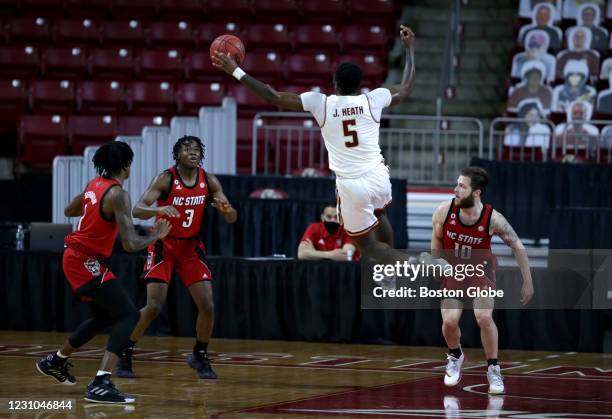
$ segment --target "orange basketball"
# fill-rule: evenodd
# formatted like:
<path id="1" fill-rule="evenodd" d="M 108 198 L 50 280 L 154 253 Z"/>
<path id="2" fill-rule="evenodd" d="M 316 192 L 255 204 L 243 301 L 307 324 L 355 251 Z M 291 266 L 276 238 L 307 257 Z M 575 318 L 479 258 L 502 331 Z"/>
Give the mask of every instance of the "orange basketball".
<path id="1" fill-rule="evenodd" d="M 227 34 L 223 34 L 225 35 L 218 36 L 212 43 L 210 47 L 210 54 L 211 58 L 214 56 L 216 51 L 222 52 L 227 54 L 231 56 L 236 62 L 239 66 L 243 63 L 245 56 L 245 49 L 243 44 L 241 40 L 237 37 L 233 35 Z"/>

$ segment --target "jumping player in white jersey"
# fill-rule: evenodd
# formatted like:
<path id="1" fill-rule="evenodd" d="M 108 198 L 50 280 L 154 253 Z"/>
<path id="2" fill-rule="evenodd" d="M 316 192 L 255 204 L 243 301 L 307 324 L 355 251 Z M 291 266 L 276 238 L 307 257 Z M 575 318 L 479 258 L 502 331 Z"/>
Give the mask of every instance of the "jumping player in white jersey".
<path id="1" fill-rule="evenodd" d="M 334 74 L 335 94 L 329 96 L 316 92 L 307 92 L 300 95 L 286 92 L 278 92 L 271 87 L 246 74 L 229 55 L 217 52 L 213 60 L 213 65 L 234 77 L 267 102 L 279 107 L 295 111 L 310 111 L 320 126 L 329 157 L 329 166 L 336 174 L 339 220 L 361 252 L 372 258 L 382 257 L 400 259 L 406 259 L 408 255 L 393 250 L 393 232 L 383 209 L 391 203 L 391 186 L 388 167 L 384 163 L 379 144 L 380 120 L 383 108 L 399 103 L 408 97 L 413 87 L 415 74 L 414 53 L 414 35 L 410 28 L 400 25 L 400 38 L 406 50 L 405 64 L 401 84 L 375 89 L 362 95 L 358 92 L 362 77 L 361 69 L 354 63 L 346 62 L 339 65 Z"/>

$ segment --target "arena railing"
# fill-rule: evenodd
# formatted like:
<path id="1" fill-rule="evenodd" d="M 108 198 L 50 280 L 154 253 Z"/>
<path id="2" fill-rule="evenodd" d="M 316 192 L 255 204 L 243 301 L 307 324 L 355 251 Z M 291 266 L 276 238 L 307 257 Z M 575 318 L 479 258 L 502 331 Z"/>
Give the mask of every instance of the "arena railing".
<path id="1" fill-rule="evenodd" d="M 403 178 L 414 184 L 445 185 L 455 183 L 458 170 L 467 165 L 475 154 L 483 158 L 484 151 L 483 128 L 481 121 L 475 118 L 453 117 L 415 116 L 386 114 L 382 116 L 379 142 L 384 158 L 390 169 L 392 177 Z M 252 126 L 252 174 L 292 175 L 306 168 L 327 169 L 327 152 L 317 123 L 309 113 L 283 112 L 266 112 L 255 115 Z"/>
<path id="2" fill-rule="evenodd" d="M 555 132 L 552 150 L 552 159 L 570 162 L 577 161 L 608 164 L 612 164 L 612 120 L 588 120 L 586 121 L 575 121 L 568 123 L 558 125 Z"/>
<path id="3" fill-rule="evenodd" d="M 555 130 L 555 126 L 551 121 L 547 120 L 528 121 L 527 119 L 519 118 L 510 118 L 500 117 L 492 120 L 489 126 L 489 137 L 488 156 L 489 160 L 522 161 L 534 162 L 537 161 L 548 161 L 550 158 L 552 141 Z"/>

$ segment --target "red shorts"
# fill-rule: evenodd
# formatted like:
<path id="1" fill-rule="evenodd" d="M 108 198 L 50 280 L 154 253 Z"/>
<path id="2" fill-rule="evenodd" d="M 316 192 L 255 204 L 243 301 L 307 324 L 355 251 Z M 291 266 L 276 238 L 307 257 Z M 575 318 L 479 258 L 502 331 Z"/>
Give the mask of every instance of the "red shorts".
<path id="1" fill-rule="evenodd" d="M 197 282 L 202 281 L 211 281 L 212 277 L 211 273 L 204 261 L 205 253 L 205 249 L 201 240 L 196 238 L 184 239 L 179 239 L 167 237 L 156 242 L 148 247 L 148 254 L 147 261 L 144 268 L 143 279 L 150 281 L 162 281 L 166 283 L 170 283 L 175 268 L 182 282 L 187 288 Z"/>
<path id="2" fill-rule="evenodd" d="M 64 273 L 72 289 L 82 301 L 90 301 L 91 297 L 84 295 L 84 286 L 89 285 L 95 285 L 91 283 L 96 280 L 98 285 L 117 278 L 113 273 L 104 263 L 99 257 L 88 255 L 87 254 L 69 247 L 64 250 L 62 263 Z"/>

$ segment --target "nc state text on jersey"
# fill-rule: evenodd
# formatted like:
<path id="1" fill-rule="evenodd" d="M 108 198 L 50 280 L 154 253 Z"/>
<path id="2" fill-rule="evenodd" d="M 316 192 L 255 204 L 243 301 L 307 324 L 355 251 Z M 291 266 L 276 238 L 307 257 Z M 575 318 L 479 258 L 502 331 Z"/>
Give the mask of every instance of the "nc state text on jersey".
<path id="1" fill-rule="evenodd" d="M 206 195 L 199 195 L 201 196 L 183 197 L 174 197 L 173 200 L 172 205 L 183 206 L 187 206 L 200 205 L 204 204 L 206 197 Z"/>
<path id="2" fill-rule="evenodd" d="M 455 232 L 450 231 L 446 231 L 447 236 L 452 240 L 453 240 L 467 244 L 475 245 L 476 244 L 480 244 L 483 240 L 482 238 L 474 237 L 468 235 L 462 234 L 458 234 Z"/>

